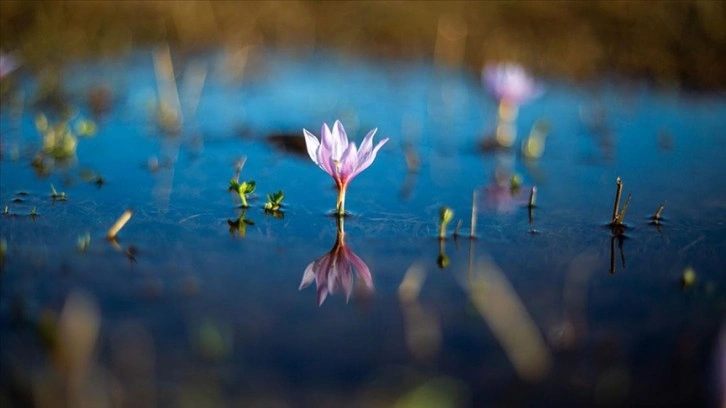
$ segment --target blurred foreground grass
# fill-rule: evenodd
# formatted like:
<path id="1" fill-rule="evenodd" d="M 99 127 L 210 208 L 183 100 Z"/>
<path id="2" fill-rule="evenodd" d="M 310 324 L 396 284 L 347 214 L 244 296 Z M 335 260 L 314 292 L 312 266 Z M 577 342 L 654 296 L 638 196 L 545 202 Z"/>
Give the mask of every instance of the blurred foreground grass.
<path id="1" fill-rule="evenodd" d="M 594 2 L 382 2 L 275 1 L 255 2 L 201 1 L 4 1 L 0 2 L 0 46 L 4 52 L 16 51 L 28 67 L 38 69 L 81 56 L 112 56 L 146 45 L 166 42 L 183 51 L 215 46 L 234 49 L 254 45 L 285 48 L 297 52 L 307 52 L 319 47 L 383 57 L 432 58 L 444 64 L 465 66 L 478 70 L 486 60 L 515 60 L 542 74 L 584 79 L 612 73 L 628 77 L 643 78 L 662 84 L 673 84 L 696 88 L 726 89 L 726 3 L 714 1 L 641 2 L 598 1 Z"/>

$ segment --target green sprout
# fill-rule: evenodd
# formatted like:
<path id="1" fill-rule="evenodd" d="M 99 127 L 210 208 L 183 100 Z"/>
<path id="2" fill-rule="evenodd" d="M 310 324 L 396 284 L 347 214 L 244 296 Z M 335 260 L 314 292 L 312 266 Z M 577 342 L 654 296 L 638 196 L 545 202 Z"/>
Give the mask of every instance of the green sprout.
<path id="1" fill-rule="evenodd" d="M 65 192 L 61 192 L 59 193 L 56 189 L 52 183 L 50 186 L 52 191 L 51 192 L 51 197 L 55 202 L 55 200 L 62 201 L 67 201 L 67 197 Z"/>
<path id="2" fill-rule="evenodd" d="M 447 226 L 453 218 L 454 215 L 454 211 L 448 207 L 442 207 L 439 212 L 440 220 L 439 239 L 444 239 L 446 234 L 446 228 Z"/>
<path id="3" fill-rule="evenodd" d="M 284 199 L 284 195 L 283 190 L 271 194 L 267 194 L 268 201 L 265 203 L 264 208 L 266 212 L 278 212 L 280 209 L 282 200 Z"/>
<path id="4" fill-rule="evenodd" d="M 237 192 L 242 202 L 242 207 L 245 208 L 249 207 L 248 203 L 246 198 L 247 194 L 251 194 L 255 189 L 255 181 L 249 181 L 240 183 L 236 180 L 232 179 L 229 184 L 229 191 Z"/>

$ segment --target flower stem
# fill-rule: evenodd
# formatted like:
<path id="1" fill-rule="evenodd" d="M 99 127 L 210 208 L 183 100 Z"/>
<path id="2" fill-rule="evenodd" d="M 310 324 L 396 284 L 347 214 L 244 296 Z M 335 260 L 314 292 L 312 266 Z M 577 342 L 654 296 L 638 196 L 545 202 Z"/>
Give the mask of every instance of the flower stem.
<path id="1" fill-rule="evenodd" d="M 336 214 L 339 216 L 343 216 L 345 213 L 345 198 L 346 194 L 347 186 L 343 185 L 339 185 L 338 190 L 338 195 L 336 209 Z"/>
<path id="2" fill-rule="evenodd" d="M 242 207 L 247 208 L 248 206 L 248 204 L 244 193 L 240 193 L 239 195 L 242 202 Z"/>
<path id="3" fill-rule="evenodd" d="M 338 240 L 341 240 L 345 233 L 344 228 L 344 217 L 338 216 L 336 219 L 337 232 Z"/>

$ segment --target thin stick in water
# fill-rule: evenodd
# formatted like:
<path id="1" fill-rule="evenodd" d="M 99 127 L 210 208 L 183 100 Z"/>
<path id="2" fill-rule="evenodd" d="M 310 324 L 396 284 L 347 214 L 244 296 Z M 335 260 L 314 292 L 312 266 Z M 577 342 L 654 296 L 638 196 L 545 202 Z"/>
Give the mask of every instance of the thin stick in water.
<path id="1" fill-rule="evenodd" d="M 612 217 L 612 222 L 614 223 L 617 221 L 619 206 L 620 201 L 622 192 L 623 184 L 620 177 L 619 176 L 616 180 L 617 188 L 616 193 L 613 210 Z"/>
<path id="2" fill-rule="evenodd" d="M 459 230 L 463 222 L 461 219 L 459 219 L 454 229 L 453 234 L 452 234 L 454 238 L 457 238 L 459 235 Z"/>
<path id="3" fill-rule="evenodd" d="M 618 224 L 622 224 L 627 210 L 631 199 L 631 195 L 629 194 L 624 205 L 623 206 L 622 210 L 618 216 L 617 215 L 616 222 Z"/>
<path id="4" fill-rule="evenodd" d="M 657 222 L 658 221 L 660 221 L 662 212 L 664 210 L 665 204 L 665 200 L 664 202 L 660 204 L 655 213 L 651 218 L 653 220 Z"/>
<path id="5" fill-rule="evenodd" d="M 472 206 L 471 219 L 470 238 L 475 238 L 476 236 L 476 231 L 477 209 L 477 193 L 475 189 L 472 194 Z"/>
<path id="6" fill-rule="evenodd" d="M 117 220 L 108 231 L 106 237 L 110 240 L 115 240 L 118 233 L 125 225 L 130 219 L 133 213 L 132 210 L 126 210 Z"/>

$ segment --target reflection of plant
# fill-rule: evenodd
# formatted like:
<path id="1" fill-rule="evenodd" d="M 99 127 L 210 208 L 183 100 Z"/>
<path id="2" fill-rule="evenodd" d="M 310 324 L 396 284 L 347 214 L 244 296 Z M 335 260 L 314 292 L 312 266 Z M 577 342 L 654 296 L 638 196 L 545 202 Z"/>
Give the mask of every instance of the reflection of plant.
<path id="1" fill-rule="evenodd" d="M 284 199 L 284 195 L 283 190 L 281 190 L 275 193 L 267 194 L 267 201 L 264 206 L 265 211 L 278 212 L 280 209 L 282 200 Z"/>
<path id="2" fill-rule="evenodd" d="M 255 189 L 255 181 L 249 181 L 240 183 L 232 178 L 229 185 L 229 191 L 238 193 L 239 196 L 242 202 L 242 207 L 246 208 L 249 207 L 246 198 L 247 194 L 251 194 Z"/>
<path id="3" fill-rule="evenodd" d="M 444 269 L 448 267 L 450 263 L 450 258 L 446 255 L 445 250 L 444 240 L 439 240 L 439 255 L 436 262 L 438 267 L 441 269 Z"/>
<path id="4" fill-rule="evenodd" d="M 242 210 L 240 216 L 235 220 L 228 219 L 229 230 L 230 234 L 235 235 L 241 238 L 245 237 L 247 230 L 247 226 L 255 225 L 253 221 L 245 218 L 246 216 L 246 210 Z"/>
<path id="5" fill-rule="evenodd" d="M 349 182 L 361 172 L 370 166 L 374 160 L 378 151 L 389 139 L 383 139 L 373 148 L 373 138 L 377 129 L 371 130 L 365 137 L 358 150 L 354 142 L 349 142 L 346 132 L 341 122 L 336 120 L 331 131 L 325 123 L 321 129 L 321 136 L 320 140 L 303 128 L 307 150 L 310 157 L 319 167 L 334 178 L 338 192 L 336 211 L 337 215 L 344 215 L 345 197 Z"/>
<path id="6" fill-rule="evenodd" d="M 306 268 L 299 289 L 302 290 L 315 281 L 317 289 L 317 299 L 318 305 L 322 305 L 328 294 L 333 294 L 342 290 L 345 294 L 347 301 L 351 295 L 354 283 L 353 278 L 354 272 L 358 279 L 363 281 L 367 291 L 373 292 L 373 284 L 370 270 L 363 260 L 356 255 L 346 244 L 342 218 L 339 217 L 337 238 L 333 247 L 329 252 L 313 261 Z"/>

